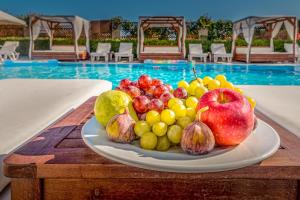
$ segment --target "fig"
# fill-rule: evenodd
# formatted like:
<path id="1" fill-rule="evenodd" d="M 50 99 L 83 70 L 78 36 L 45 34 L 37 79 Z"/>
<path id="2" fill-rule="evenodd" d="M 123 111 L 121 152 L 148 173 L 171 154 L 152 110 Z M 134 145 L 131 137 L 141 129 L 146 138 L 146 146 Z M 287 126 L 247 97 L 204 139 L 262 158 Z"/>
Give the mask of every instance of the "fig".
<path id="1" fill-rule="evenodd" d="M 204 123 L 200 121 L 201 117 L 199 117 L 201 116 L 197 117 L 195 121 L 186 127 L 183 131 L 183 132 L 181 140 L 181 146 L 182 150 L 190 154 L 197 155 L 206 154 L 213 150 L 213 149 L 215 145 L 215 139 L 213 134 L 210 128 Z M 198 114 L 199 115 L 202 113 Z"/>
<path id="2" fill-rule="evenodd" d="M 131 116 L 130 115 L 128 110 L 127 108 L 123 114 L 121 114 L 115 115 L 115 116 L 111 118 L 106 127 L 106 131 L 108 138 L 115 142 L 122 143 L 130 143 L 135 139 L 134 126 L 135 122 Z"/>

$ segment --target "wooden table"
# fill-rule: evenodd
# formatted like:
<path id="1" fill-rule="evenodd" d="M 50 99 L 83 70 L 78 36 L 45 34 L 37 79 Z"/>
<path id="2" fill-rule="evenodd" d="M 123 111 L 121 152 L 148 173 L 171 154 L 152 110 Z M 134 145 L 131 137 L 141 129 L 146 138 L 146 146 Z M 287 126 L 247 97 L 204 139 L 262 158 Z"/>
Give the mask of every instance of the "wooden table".
<path id="1" fill-rule="evenodd" d="M 83 125 L 92 115 L 93 105 L 96 98 L 92 98 L 31 140 L 6 158 L 4 162 L 4 171 L 5 175 L 12 178 L 11 188 L 12 194 L 12 199 L 20 199 L 24 200 L 31 199 L 110 199 L 300 199 L 300 139 L 281 126 L 260 113 L 256 112 L 258 117 L 270 124 L 277 130 L 281 138 L 281 147 L 275 155 L 258 164 L 237 170 L 214 173 L 182 174 L 151 171 L 128 166 L 111 161 L 96 154 L 84 144 L 80 132 Z"/>

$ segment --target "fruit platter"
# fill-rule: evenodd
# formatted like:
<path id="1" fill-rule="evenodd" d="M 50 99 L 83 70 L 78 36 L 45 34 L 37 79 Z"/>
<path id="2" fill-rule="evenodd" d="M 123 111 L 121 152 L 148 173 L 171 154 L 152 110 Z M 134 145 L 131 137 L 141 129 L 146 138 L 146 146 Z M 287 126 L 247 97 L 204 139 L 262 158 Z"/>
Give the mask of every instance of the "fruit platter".
<path id="1" fill-rule="evenodd" d="M 280 141 L 279 137 L 275 130 L 264 122 L 256 118 L 254 111 L 256 104 L 254 99 L 245 95 L 243 91 L 229 82 L 225 76 L 220 74 L 213 78 L 208 76 L 201 78 L 196 76 L 189 82 L 183 80 L 179 81 L 176 89 L 167 83 L 144 74 L 140 76 L 138 80 L 123 79 L 116 88 L 99 95 L 95 103 L 94 110 L 95 116 L 86 123 L 82 130 L 82 136 L 86 144 L 96 152 L 109 159 L 129 165 L 152 170 L 187 173 L 196 172 L 212 172 L 236 169 L 257 163 L 267 158 L 276 152 L 279 147 Z"/>

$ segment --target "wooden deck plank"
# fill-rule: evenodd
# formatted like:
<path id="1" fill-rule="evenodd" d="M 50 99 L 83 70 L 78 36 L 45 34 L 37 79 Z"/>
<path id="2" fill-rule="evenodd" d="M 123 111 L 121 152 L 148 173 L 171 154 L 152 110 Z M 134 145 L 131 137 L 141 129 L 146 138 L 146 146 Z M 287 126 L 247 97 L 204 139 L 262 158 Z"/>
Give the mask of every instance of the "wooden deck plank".
<path id="1" fill-rule="evenodd" d="M 276 129 L 280 136 L 283 148 L 278 150 L 278 152 L 271 157 L 256 165 L 236 170 L 215 173 L 183 174 L 151 171 L 128 166 L 111 161 L 95 153 L 84 145 L 80 133 L 81 128 L 83 123 L 92 116 L 92 114 L 95 96 L 75 110 L 44 131 L 31 141 L 6 158 L 4 162 L 4 173 L 10 177 L 30 177 L 34 178 L 59 177 L 66 177 L 77 178 L 81 177 L 88 178 L 144 178 L 158 177 L 171 178 L 199 178 L 203 179 L 212 178 L 251 178 L 296 179 L 300 179 L 300 152 L 299 154 L 300 139 L 296 136 L 258 111 L 256 111 L 256 115 L 261 119 L 272 125 L 273 128 Z"/>

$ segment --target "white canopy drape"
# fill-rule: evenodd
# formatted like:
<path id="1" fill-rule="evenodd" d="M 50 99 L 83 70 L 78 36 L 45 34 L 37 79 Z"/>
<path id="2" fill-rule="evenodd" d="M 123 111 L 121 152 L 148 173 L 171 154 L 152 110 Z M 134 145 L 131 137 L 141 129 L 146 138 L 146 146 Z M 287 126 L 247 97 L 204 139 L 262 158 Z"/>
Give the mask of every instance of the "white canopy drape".
<path id="1" fill-rule="evenodd" d="M 88 53 L 90 49 L 89 42 L 89 33 L 90 25 L 89 21 L 86 20 L 77 16 L 40 16 L 36 17 L 31 17 L 30 20 L 30 37 L 29 56 L 30 60 L 31 58 L 31 54 L 34 48 L 34 42 L 38 37 L 41 31 L 42 30 L 46 30 L 45 31 L 48 35 L 50 39 L 50 50 L 52 46 L 53 36 L 53 32 L 48 22 L 59 24 L 60 23 L 71 23 L 74 33 L 74 50 L 77 56 L 79 55 L 78 40 L 83 30 L 85 34 L 86 38 L 86 49 Z M 33 19 L 35 19 L 34 21 L 33 23 Z"/>
<path id="2" fill-rule="evenodd" d="M 274 50 L 274 38 L 276 37 L 280 30 L 282 26 L 283 22 L 281 22 L 283 21 L 272 24 L 272 28 L 273 30 L 271 34 L 270 45 L 271 49 Z"/>

